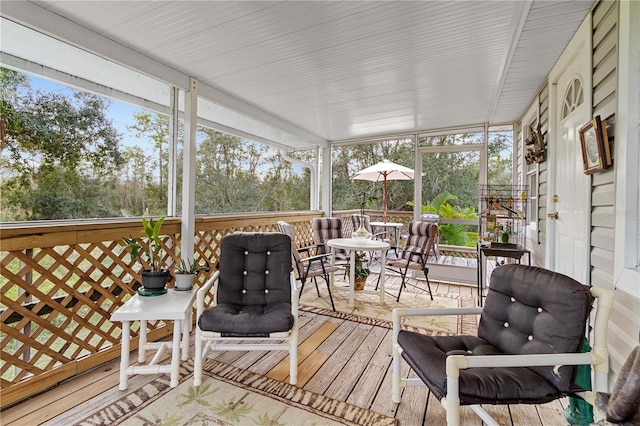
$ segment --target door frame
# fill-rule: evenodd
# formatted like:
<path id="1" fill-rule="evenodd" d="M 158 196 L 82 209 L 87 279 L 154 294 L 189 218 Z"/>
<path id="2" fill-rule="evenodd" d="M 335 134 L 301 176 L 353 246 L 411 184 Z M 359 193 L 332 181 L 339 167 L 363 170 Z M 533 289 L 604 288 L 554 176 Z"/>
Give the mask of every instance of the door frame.
<path id="1" fill-rule="evenodd" d="M 567 46 L 551 71 L 548 78 L 549 86 L 549 138 L 548 149 L 551 154 L 549 159 L 548 172 L 548 189 L 546 197 L 547 213 L 552 213 L 556 211 L 556 204 L 554 197 L 558 183 L 556 174 L 558 142 L 560 130 L 561 112 L 558 107 L 560 99 L 564 99 L 565 91 L 559 92 L 557 84 L 569 66 L 582 51 L 591 52 L 591 14 L 588 14 Z M 545 268 L 556 271 L 556 224 L 555 220 L 547 216 L 545 220 L 547 233 L 545 245 Z M 586 285 L 591 280 L 589 271 L 590 265 L 589 255 L 590 249 L 591 199 L 590 195 L 591 179 L 589 178 L 588 192 L 583 196 L 588 197 L 587 206 L 587 226 L 585 238 L 585 253 L 581 254 L 587 257 Z M 584 101 L 587 111 L 592 112 L 592 73 L 591 66 L 580 75 L 583 85 Z M 593 59 L 590 54 L 590 65 Z"/>

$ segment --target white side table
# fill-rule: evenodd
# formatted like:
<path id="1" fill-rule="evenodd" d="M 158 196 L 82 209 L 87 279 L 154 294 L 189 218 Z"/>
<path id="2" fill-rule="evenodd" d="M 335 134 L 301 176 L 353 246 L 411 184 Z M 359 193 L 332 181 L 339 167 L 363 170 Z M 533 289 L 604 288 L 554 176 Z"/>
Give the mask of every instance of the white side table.
<path id="1" fill-rule="evenodd" d="M 196 296 L 196 290 L 184 291 L 176 291 L 170 288 L 166 294 L 157 296 L 142 296 L 136 294 L 112 314 L 111 321 L 117 321 L 122 322 L 120 379 L 119 390 L 127 390 L 128 376 L 135 374 L 170 374 L 170 386 L 175 388 L 178 384 L 180 359 L 180 348 L 182 343 L 182 360 L 186 361 L 189 356 L 189 335 L 191 328 L 193 304 Z M 148 320 L 173 320 L 173 342 L 147 342 L 147 324 Z M 132 366 L 129 359 L 130 349 L 130 327 L 132 321 L 140 321 L 138 359 L 138 363 L 146 363 L 146 349 L 156 349 L 157 351 L 153 358 L 148 364 Z M 169 365 L 158 363 L 163 352 L 171 347 L 171 361 Z"/>
<path id="2" fill-rule="evenodd" d="M 350 268 L 349 291 L 349 307 L 353 307 L 355 300 L 355 251 L 381 251 L 380 289 L 378 291 L 380 295 L 380 302 L 384 304 L 385 284 L 385 267 L 386 251 L 391 247 L 388 243 L 381 241 L 362 238 L 338 238 L 328 240 L 326 244 L 332 249 L 332 256 L 331 260 L 333 265 L 335 257 L 335 249 L 342 249 L 350 252 Z"/>

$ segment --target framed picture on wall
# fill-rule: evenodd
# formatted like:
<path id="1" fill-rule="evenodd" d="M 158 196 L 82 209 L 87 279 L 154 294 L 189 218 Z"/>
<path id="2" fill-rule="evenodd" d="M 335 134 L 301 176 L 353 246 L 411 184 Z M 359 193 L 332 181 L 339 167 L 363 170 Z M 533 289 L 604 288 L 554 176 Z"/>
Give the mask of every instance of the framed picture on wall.
<path id="1" fill-rule="evenodd" d="M 583 169 L 585 174 L 591 174 L 608 167 L 605 149 L 605 136 L 603 132 L 603 124 L 598 115 L 579 129 L 579 133 L 582 151 L 583 163 Z M 611 161 L 609 156 L 609 162 Z"/>

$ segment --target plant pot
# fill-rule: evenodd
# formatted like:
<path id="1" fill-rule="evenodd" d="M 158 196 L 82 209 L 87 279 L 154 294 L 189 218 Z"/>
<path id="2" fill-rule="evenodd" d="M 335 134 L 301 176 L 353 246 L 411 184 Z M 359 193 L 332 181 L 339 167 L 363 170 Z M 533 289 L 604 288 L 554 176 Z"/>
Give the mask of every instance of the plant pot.
<path id="1" fill-rule="evenodd" d="M 142 281 L 143 287 L 147 290 L 160 290 L 164 289 L 170 277 L 170 273 L 169 270 L 162 270 L 158 272 L 153 272 L 149 270 L 143 270 L 141 276 L 142 274 Z"/>
<path id="2" fill-rule="evenodd" d="M 196 274 L 187 274 L 175 273 L 175 290 L 184 291 L 190 290 L 193 288 L 196 276 Z"/>
<path id="3" fill-rule="evenodd" d="M 356 291 L 360 291 L 365 289 L 364 288 L 366 283 L 366 278 L 355 278 L 354 281 L 354 287 Z"/>

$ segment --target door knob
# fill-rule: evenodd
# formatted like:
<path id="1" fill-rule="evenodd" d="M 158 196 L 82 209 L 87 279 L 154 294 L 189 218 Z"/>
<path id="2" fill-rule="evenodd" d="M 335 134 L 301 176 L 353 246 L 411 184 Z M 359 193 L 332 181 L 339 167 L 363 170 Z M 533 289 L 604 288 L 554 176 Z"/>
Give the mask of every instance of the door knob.
<path id="1" fill-rule="evenodd" d="M 558 216 L 558 212 L 553 212 L 555 213 L 549 213 L 548 216 L 549 218 L 557 220 L 559 218 Z"/>

